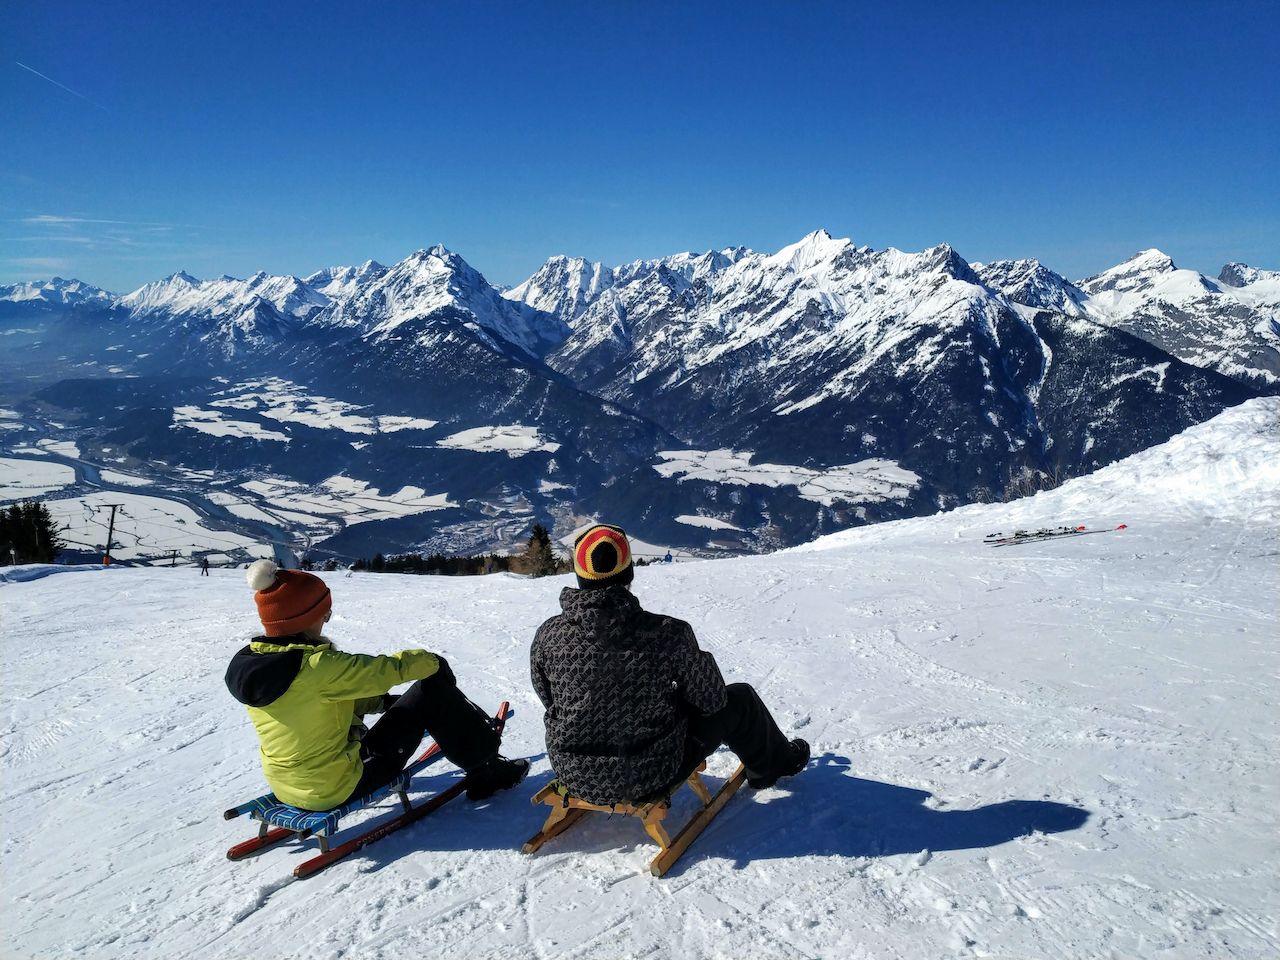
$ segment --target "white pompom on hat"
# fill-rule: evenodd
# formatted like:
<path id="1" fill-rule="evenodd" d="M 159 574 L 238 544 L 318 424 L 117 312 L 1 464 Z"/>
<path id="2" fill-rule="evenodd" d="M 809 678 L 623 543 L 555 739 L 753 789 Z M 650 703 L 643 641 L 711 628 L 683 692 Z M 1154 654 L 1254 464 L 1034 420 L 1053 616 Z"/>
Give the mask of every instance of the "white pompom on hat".
<path id="1" fill-rule="evenodd" d="M 249 587 L 256 592 L 267 589 L 275 583 L 278 568 L 276 564 L 268 559 L 259 559 L 251 564 L 246 571 L 246 577 Z"/>

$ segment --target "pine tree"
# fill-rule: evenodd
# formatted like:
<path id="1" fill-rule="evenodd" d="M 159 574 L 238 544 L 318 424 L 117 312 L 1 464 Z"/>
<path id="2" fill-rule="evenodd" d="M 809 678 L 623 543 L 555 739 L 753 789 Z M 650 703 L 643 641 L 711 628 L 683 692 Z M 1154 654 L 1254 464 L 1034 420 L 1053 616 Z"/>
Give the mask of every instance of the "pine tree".
<path id="1" fill-rule="evenodd" d="M 20 504 L 11 504 L 7 510 L 0 511 L 0 566 L 12 563 L 52 563 L 59 552 L 65 545 L 59 536 L 56 524 L 47 507 L 41 502 L 25 501 Z"/>
<path id="2" fill-rule="evenodd" d="M 535 523 L 520 565 L 532 576 L 539 577 L 557 573 L 557 563 L 551 545 L 550 532 L 540 523 Z"/>

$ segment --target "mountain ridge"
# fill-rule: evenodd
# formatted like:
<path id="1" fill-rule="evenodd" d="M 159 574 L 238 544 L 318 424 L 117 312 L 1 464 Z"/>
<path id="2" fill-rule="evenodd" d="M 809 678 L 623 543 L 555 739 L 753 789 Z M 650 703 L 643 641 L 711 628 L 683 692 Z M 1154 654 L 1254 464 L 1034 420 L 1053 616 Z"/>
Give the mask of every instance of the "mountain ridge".
<path id="1" fill-rule="evenodd" d="M 578 258 L 553 256 L 527 281 L 503 292 L 442 244 L 424 248 L 395 263 L 328 267 L 302 278 L 264 274 L 202 281 L 181 272 L 110 301 L 42 306 L 50 334 L 23 325 L 11 332 L 36 351 L 23 376 L 68 377 L 39 390 L 39 402 L 74 408 L 85 448 L 257 482 L 330 483 L 337 474 L 380 489 L 416 488 L 447 495 L 448 510 L 328 531 L 330 549 L 491 549 L 537 519 L 561 533 L 586 516 L 612 517 L 652 541 L 698 549 L 761 550 L 795 543 L 851 525 L 932 511 L 998 495 L 1016 476 L 1085 472 L 1163 439 L 1253 395 L 1252 388 L 1183 361 L 1090 310 L 1090 294 L 1032 260 L 971 265 L 948 243 L 917 251 L 875 250 L 817 229 L 773 254 L 736 247 L 609 266 Z M 1177 268 L 1154 252 L 1118 271 L 1136 284 L 1124 296 Z M 1229 273 L 1247 292 L 1268 286 L 1273 275 L 1241 264 Z"/>

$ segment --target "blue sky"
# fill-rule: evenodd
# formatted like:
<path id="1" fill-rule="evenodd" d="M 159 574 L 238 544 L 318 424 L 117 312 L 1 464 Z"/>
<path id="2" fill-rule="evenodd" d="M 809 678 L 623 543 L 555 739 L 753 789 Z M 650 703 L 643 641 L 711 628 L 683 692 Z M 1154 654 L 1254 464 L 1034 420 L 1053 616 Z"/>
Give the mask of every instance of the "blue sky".
<path id="1" fill-rule="evenodd" d="M 819 227 L 871 246 L 915 250 L 946 241 L 971 261 L 1030 255 L 1076 279 L 1156 245 L 1181 264 L 1214 273 L 1229 259 L 1280 269 L 1280 4 L 1256 3 L 716 3 L 116 3 L 43 1 L 0 6 L 0 283 L 61 274 L 122 291 L 183 268 L 198 276 L 297 273 L 371 258 L 390 263 L 421 247 L 444 242 L 497 283 L 518 283 L 551 254 L 566 253 L 611 262 L 740 244 L 772 251 Z"/>

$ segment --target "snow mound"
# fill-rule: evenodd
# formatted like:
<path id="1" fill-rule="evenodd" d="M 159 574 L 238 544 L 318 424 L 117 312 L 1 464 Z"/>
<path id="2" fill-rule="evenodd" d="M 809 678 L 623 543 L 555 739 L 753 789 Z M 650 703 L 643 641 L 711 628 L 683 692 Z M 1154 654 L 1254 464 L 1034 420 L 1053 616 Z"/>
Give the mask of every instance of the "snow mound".
<path id="1" fill-rule="evenodd" d="M 1247 401 L 1152 448 L 1028 500 L 1027 508 L 1116 516 L 1124 512 L 1272 521 L 1280 520 L 1280 398 L 1270 397 Z"/>
<path id="2" fill-rule="evenodd" d="M 60 574 L 73 573 L 85 573 L 106 570 L 111 568 L 98 564 L 59 565 L 55 564 L 22 564 L 0 568 L 0 583 L 27 583 Z M 119 570 L 124 568 L 117 567 L 113 569 Z"/>

